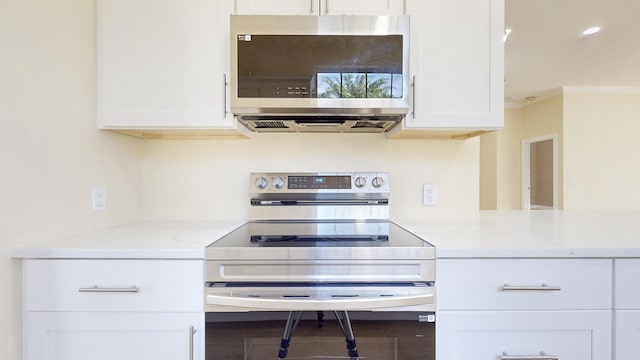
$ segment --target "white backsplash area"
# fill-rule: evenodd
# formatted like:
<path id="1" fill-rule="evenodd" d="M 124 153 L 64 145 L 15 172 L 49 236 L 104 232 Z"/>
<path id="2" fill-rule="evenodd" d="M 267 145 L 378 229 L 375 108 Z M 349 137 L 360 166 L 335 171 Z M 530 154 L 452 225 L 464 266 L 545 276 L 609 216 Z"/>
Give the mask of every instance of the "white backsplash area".
<path id="1" fill-rule="evenodd" d="M 390 204 L 392 220 L 419 220 L 450 216 L 465 212 L 477 212 L 479 207 L 479 138 L 464 140 L 389 140 L 379 134 L 258 134 L 251 140 L 150 140 L 145 142 L 142 174 L 142 219 L 184 219 L 188 220 L 231 219 L 246 219 L 248 214 L 249 172 L 298 172 L 381 171 L 390 173 L 391 197 Z M 423 183 L 437 184 L 438 202 L 436 206 L 422 206 Z"/>

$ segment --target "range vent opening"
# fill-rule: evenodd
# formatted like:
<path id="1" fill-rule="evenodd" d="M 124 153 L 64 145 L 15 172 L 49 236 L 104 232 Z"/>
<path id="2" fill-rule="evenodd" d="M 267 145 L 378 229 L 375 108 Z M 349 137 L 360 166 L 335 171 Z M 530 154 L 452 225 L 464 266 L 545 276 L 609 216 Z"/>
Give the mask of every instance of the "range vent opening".
<path id="1" fill-rule="evenodd" d="M 370 121 L 358 121 L 351 127 L 354 128 L 375 128 L 382 129 L 386 128 L 386 127 L 388 123 L 384 121 L 376 121 L 378 122 Z"/>
<path id="2" fill-rule="evenodd" d="M 282 121 L 257 121 L 259 122 L 254 122 L 254 128 L 259 129 L 288 129 L 289 127 Z"/>

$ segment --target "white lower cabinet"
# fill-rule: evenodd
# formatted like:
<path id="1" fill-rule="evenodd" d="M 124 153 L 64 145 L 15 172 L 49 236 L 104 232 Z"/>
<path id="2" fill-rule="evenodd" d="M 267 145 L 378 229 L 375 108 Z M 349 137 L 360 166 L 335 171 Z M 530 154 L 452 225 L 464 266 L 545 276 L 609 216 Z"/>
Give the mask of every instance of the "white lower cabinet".
<path id="1" fill-rule="evenodd" d="M 437 260 L 438 308 L 436 334 L 437 360 L 532 360 L 612 360 L 612 333 L 613 263 L 611 259 L 504 259 L 441 259 Z"/>
<path id="2" fill-rule="evenodd" d="M 436 338 L 437 360 L 494 360 L 498 359 L 591 360 L 611 360 L 611 312 L 606 310 L 600 311 L 486 311 L 482 312 L 446 311 L 438 313 Z"/>
<path id="3" fill-rule="evenodd" d="M 142 359 L 165 360 L 204 360 L 204 317 L 202 295 L 204 261 L 200 260 L 148 259 L 27 259 L 23 261 L 24 360 L 138 360 Z"/>
<path id="4" fill-rule="evenodd" d="M 638 276 L 640 273 L 640 259 L 616 259 L 615 264 L 615 360 L 635 360 L 640 359 L 640 280 Z"/>
<path id="5" fill-rule="evenodd" d="M 640 359 L 640 310 L 619 310 L 615 312 L 615 356 L 616 360 L 635 360 Z"/>
<path id="6" fill-rule="evenodd" d="M 25 316 L 25 342 L 23 359 L 28 360 L 138 360 L 142 359 L 165 360 L 183 360 L 204 359 L 204 313 L 136 313 L 84 312 L 28 312 Z"/>

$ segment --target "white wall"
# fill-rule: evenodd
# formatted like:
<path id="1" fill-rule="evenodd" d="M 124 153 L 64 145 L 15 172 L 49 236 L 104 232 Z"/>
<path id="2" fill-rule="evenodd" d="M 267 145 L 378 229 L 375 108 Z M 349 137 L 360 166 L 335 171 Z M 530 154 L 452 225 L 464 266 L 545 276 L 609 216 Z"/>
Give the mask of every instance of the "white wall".
<path id="1" fill-rule="evenodd" d="M 505 111 L 504 126 L 501 130 L 481 135 L 480 154 L 481 158 L 480 171 L 480 210 L 521 210 L 521 202 L 520 159 L 521 147 L 520 143 L 522 130 L 522 110 L 518 108 L 507 108 Z"/>
<path id="2" fill-rule="evenodd" d="M 640 208 L 640 163 L 639 159 L 640 145 L 638 134 L 640 115 L 640 89 L 635 89 L 628 92 L 614 89 L 593 89 L 589 92 L 579 89 L 566 89 L 564 97 L 564 181 L 565 210 L 623 210 Z"/>
<path id="3" fill-rule="evenodd" d="M 140 214 L 140 199 L 142 142 L 131 137 L 95 130 L 96 95 L 95 38 L 95 1 L 79 0 L 6 0 L 0 2 L 0 142 L 0 246 L 2 253 L 0 260 L 0 359 L 16 360 L 21 358 L 21 276 L 20 261 L 9 257 L 12 248 L 137 219 Z M 93 185 L 107 186 L 108 211 L 92 214 L 90 193 Z"/>
<path id="4" fill-rule="evenodd" d="M 426 219 L 469 211 L 477 212 L 479 205 L 479 138 L 462 141 L 424 140 L 387 140 L 379 134 L 262 134 L 251 140 L 198 141 L 148 141 L 145 146 L 142 201 L 144 219 L 245 219 L 248 210 L 249 172 L 261 171 L 385 171 L 390 173 L 391 195 L 390 204 L 392 219 Z M 438 187 L 438 205 L 434 207 L 422 206 L 422 187 L 423 183 L 435 183 Z"/>

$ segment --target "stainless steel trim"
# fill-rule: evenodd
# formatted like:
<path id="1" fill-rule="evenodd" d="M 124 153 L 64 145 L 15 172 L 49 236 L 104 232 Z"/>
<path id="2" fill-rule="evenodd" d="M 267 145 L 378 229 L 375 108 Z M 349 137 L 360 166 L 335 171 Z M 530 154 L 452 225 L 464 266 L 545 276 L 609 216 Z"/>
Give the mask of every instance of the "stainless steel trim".
<path id="1" fill-rule="evenodd" d="M 432 248 L 416 248 L 396 249 L 388 253 L 380 252 L 375 249 L 356 248 L 363 251 L 352 256 L 353 248 L 336 248 L 335 252 L 323 252 L 321 248 L 258 248 L 254 251 L 237 251 L 233 249 L 226 249 L 224 253 L 232 259 L 243 259 L 241 260 L 207 260 L 205 277 L 208 282 L 351 282 L 373 283 L 378 282 L 435 282 L 435 260 L 392 260 L 393 256 L 404 257 L 423 255 L 427 257 L 433 254 Z M 328 258 L 324 254 L 342 256 L 344 260 L 323 260 Z M 275 260 L 260 260 L 261 257 L 270 257 Z M 295 260 L 306 256 L 310 260 Z M 315 254 L 311 253 L 317 249 Z"/>
<path id="2" fill-rule="evenodd" d="M 561 291 L 561 287 L 559 286 L 551 286 L 546 284 L 542 284 L 538 286 L 533 286 L 523 285 L 525 286 L 512 285 L 504 284 L 501 288 L 502 291 Z"/>
<path id="3" fill-rule="evenodd" d="M 385 205 L 361 206 L 363 205 L 335 205 L 333 206 L 326 205 L 322 206 L 250 206 L 250 216 L 252 220 L 306 220 L 310 219 L 323 220 L 356 220 L 360 221 L 369 220 L 384 220 L 389 218 L 389 207 Z"/>
<path id="4" fill-rule="evenodd" d="M 206 299 L 207 305 L 223 306 L 270 310 L 309 311 L 322 311 L 326 310 L 341 311 L 388 308 L 410 306 L 416 306 L 434 303 L 434 294 L 429 294 L 401 297 L 389 297 L 365 298 L 361 297 L 347 298 L 335 300 L 319 300 L 307 298 L 293 299 L 283 299 L 240 297 L 216 295 L 207 294 Z"/>
<path id="5" fill-rule="evenodd" d="M 100 287 L 97 285 L 93 285 L 93 286 L 86 288 L 79 288 L 78 290 L 79 292 L 102 293 L 135 293 L 139 292 L 140 289 L 135 286 L 133 286 L 126 288 L 118 288 L 114 287 L 110 288 L 104 287 Z"/>
<path id="6" fill-rule="evenodd" d="M 557 355 L 553 355 L 545 354 L 545 353 L 541 351 L 539 355 L 509 355 L 505 352 L 503 352 L 503 355 L 498 357 L 501 360 L 559 360 L 559 357 Z"/>
<path id="7" fill-rule="evenodd" d="M 193 325 L 192 324 L 189 328 L 189 360 L 193 360 L 194 358 L 194 335 L 197 331 Z"/>

